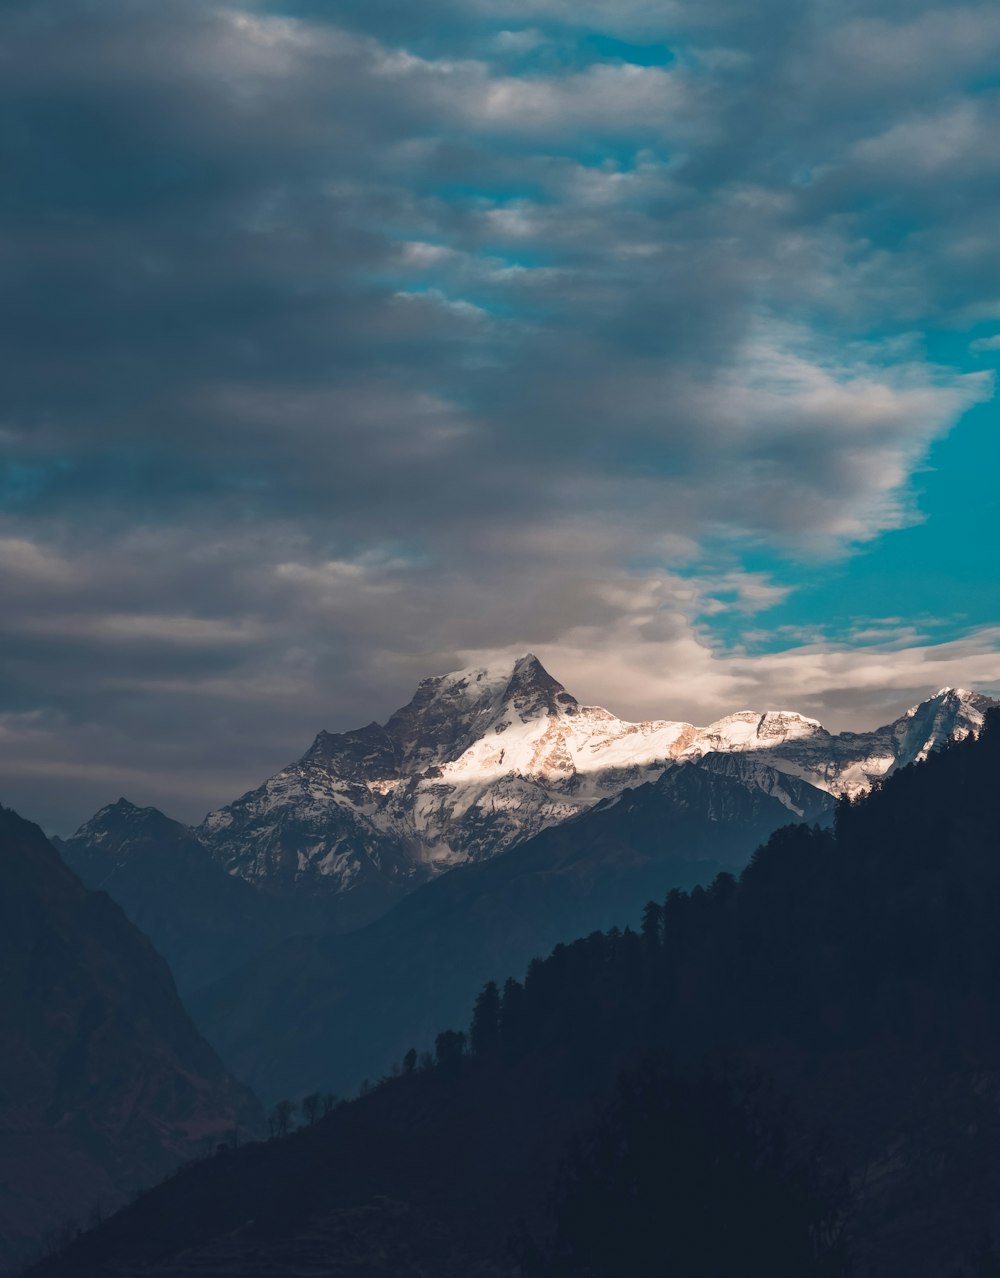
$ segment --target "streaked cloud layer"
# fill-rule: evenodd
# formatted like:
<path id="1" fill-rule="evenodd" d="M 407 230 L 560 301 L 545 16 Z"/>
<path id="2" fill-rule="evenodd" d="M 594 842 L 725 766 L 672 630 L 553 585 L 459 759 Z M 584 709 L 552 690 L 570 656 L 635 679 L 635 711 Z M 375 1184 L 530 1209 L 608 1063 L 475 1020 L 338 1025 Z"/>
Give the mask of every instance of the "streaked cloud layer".
<path id="1" fill-rule="evenodd" d="M 1 797 L 64 827 L 121 790 L 191 818 L 298 753 L 316 727 L 342 727 L 391 710 L 418 677 L 494 652 L 534 648 L 577 694 L 628 714 L 707 718 L 743 704 L 790 704 L 840 725 L 892 710 L 944 683 L 1000 684 L 989 552 L 963 553 L 961 532 L 918 489 L 938 441 L 988 419 L 1000 338 L 1000 249 L 997 238 L 1000 20 L 994 6 L 894 3 L 492 0 L 215 6 L 202 0 L 28 0 L 0 12 L 0 137 L 8 179 L 0 195 L 4 382 L 0 417 Z M 923 518 L 968 566 L 968 606 L 959 569 L 946 600 L 913 583 L 892 614 L 856 603 L 851 582 Z M 973 478 L 946 470 L 936 478 L 942 511 Z M 808 591 L 831 574 L 841 585 L 817 616 Z"/>

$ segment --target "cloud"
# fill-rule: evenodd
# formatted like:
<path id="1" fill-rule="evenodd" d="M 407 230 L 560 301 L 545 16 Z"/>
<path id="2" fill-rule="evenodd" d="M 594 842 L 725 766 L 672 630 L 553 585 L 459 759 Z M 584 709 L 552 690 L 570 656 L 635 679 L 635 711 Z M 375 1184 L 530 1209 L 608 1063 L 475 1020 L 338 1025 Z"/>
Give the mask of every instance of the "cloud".
<path id="1" fill-rule="evenodd" d="M 669 643 L 646 644 L 629 639 L 628 634 L 581 631 L 544 656 L 576 694 L 609 706 L 624 716 L 658 716 L 705 722 L 740 709 L 788 708 L 818 718 L 831 730 L 859 730 L 884 724 L 943 686 L 971 686 L 1000 693 L 1000 628 L 984 628 L 962 639 L 948 642 L 903 644 L 882 635 L 862 646 L 821 643 L 794 645 L 780 652 L 753 656 L 719 654 L 692 632 L 682 631 Z"/>
<path id="2" fill-rule="evenodd" d="M 558 674 L 635 715 L 641 687 L 683 704 L 643 710 L 707 718 L 728 697 L 758 702 L 809 696 L 836 712 L 863 688 L 828 641 L 819 656 L 786 631 L 789 661 L 721 648 L 721 628 L 786 600 L 802 562 L 839 558 L 921 517 L 912 477 L 965 411 L 993 393 L 989 375 L 928 354 L 926 337 L 999 320 L 1000 260 L 993 223 L 997 179 L 981 157 L 995 150 L 999 98 L 984 82 L 1000 40 L 993 7 L 895 3 L 833 9 L 816 3 L 428 0 L 428 4 L 288 4 L 36 0 L 1 13 L 4 192 L 0 199 L 4 386 L 0 411 L 0 568 L 4 768 L 30 807 L 63 813 L 103 801 L 108 776 L 192 813 L 296 754 L 321 719 L 340 727 L 389 712 L 418 676 L 480 650 L 538 648 Z M 917 689 L 920 645 L 870 656 L 880 631 L 859 622 L 864 670 L 885 670 L 891 695 Z M 940 659 L 987 675 L 989 631 Z M 763 573 L 752 561 L 766 550 L 785 570 Z M 965 334 L 978 353 L 994 339 Z"/>
<path id="3" fill-rule="evenodd" d="M 539 28 L 522 28 L 517 30 L 503 30 L 496 32 L 493 38 L 493 43 L 498 50 L 507 53 L 524 53 L 533 50 L 546 43 L 546 36 Z"/>
<path id="4" fill-rule="evenodd" d="M 942 113 L 907 119 L 895 124 L 879 135 L 863 139 L 854 148 L 854 156 L 866 167 L 877 173 L 880 185 L 890 182 L 895 186 L 925 183 L 929 180 L 954 179 L 957 173 L 974 171 L 981 162 L 983 152 L 996 144 L 1000 123 L 996 116 L 984 112 L 982 103 L 964 102 Z"/>

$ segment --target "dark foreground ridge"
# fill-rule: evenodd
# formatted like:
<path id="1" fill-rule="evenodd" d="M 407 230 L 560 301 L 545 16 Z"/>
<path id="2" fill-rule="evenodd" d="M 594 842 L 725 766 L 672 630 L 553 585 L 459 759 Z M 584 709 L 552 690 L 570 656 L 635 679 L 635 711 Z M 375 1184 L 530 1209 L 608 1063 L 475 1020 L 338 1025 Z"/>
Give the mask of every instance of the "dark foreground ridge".
<path id="1" fill-rule="evenodd" d="M 53 1241 L 61 1229 L 73 1230 L 119 1206 L 142 1185 L 152 1184 L 183 1161 L 214 1147 L 236 1126 L 259 1131 L 257 1108 L 251 1094 L 228 1077 L 216 1055 L 196 1031 L 179 1000 L 169 968 L 147 940 L 105 894 L 87 890 L 61 860 L 38 827 L 0 807 L 0 1044 L 0 1270 Z"/>
<path id="2" fill-rule="evenodd" d="M 597 933 L 532 964 L 524 981 L 482 991 L 468 1033 L 439 1034 L 434 1062 L 408 1056 L 397 1076 L 297 1133 L 215 1156 L 188 1168 L 33 1272 L 41 1278 L 208 1275 L 405 1275 L 631 1278 L 739 1273 L 742 1278 L 807 1278 L 855 1273 L 860 1278 L 940 1278 L 993 1272 L 982 1239 L 1000 1226 L 1000 834 L 994 797 L 1000 765 L 1000 724 L 993 716 L 982 734 L 899 773 L 866 800 L 839 808 L 835 831 L 792 827 L 774 834 L 743 873 L 647 906 L 640 931 Z"/>

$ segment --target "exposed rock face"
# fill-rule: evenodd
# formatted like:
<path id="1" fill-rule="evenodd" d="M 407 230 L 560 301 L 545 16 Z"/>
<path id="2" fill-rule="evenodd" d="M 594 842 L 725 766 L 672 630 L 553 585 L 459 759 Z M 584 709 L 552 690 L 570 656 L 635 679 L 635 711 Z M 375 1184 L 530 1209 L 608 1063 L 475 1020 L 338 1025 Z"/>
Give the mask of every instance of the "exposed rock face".
<path id="1" fill-rule="evenodd" d="M 167 964 L 106 894 L 87 890 L 65 865 L 37 827 L 0 808 L 0 1042 L 0 1268 L 73 1216 L 82 1225 L 93 1208 L 112 1209 L 137 1187 L 152 1184 L 179 1163 L 212 1147 L 238 1124 L 255 1126 L 258 1114 L 251 1094 L 232 1080 L 183 1010 Z"/>

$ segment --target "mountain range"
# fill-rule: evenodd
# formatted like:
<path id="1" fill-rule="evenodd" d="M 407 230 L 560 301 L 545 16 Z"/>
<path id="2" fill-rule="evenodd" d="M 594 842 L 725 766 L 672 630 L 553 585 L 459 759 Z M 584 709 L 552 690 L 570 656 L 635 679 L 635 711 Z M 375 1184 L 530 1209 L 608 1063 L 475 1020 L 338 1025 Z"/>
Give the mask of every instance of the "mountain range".
<path id="1" fill-rule="evenodd" d="M 268 1101 L 325 1089 L 351 1092 L 461 1014 L 485 980 L 523 972 L 529 961 L 561 941 L 634 918 L 648 898 L 743 868 L 754 848 L 789 821 L 829 823 L 838 793 L 858 795 L 877 779 L 980 727 L 990 699 L 958 690 L 943 690 L 890 725 L 869 733 L 835 735 L 794 712 L 738 713 L 702 729 L 676 722 L 624 723 L 603 710 L 582 707 L 529 656 L 498 672 L 468 671 L 423 682 L 414 700 L 387 723 L 337 738 L 323 733 L 302 760 L 184 837 L 219 855 L 215 832 L 225 832 L 224 867 L 212 863 L 214 874 L 279 906 L 295 897 L 314 911 L 350 893 L 354 879 L 326 872 L 332 863 L 357 865 L 371 888 L 377 864 L 355 860 L 361 836 L 339 843 L 352 812 L 369 848 L 377 848 L 380 829 L 407 869 L 408 892 L 368 925 L 333 934 L 331 926 L 307 928 L 247 958 L 247 944 L 227 949 L 227 964 L 193 963 L 194 939 L 184 947 L 185 968 L 202 974 L 185 985 L 194 1019 L 230 1067 Z M 153 813 L 124 813 L 120 804 L 100 817 L 88 841 L 130 864 L 123 826 L 156 824 Z M 65 849 L 79 869 L 86 839 Z M 162 928 L 154 936 L 169 954 L 181 934 L 167 938 Z"/>
<path id="2" fill-rule="evenodd" d="M 528 653 L 515 661 L 424 679 L 410 702 L 386 721 L 344 733 L 320 732 L 304 756 L 189 830 L 150 809 L 135 809 L 123 800 L 102 810 L 60 848 L 67 861 L 91 886 L 103 885 L 144 927 L 177 967 L 184 949 L 184 985 L 212 980 L 276 937 L 312 931 L 348 932 L 376 919 L 407 894 L 459 865 L 484 862 L 671 770 L 706 757 L 729 759 L 730 776 L 779 800 L 791 819 L 802 819 L 837 794 L 857 795 L 898 767 L 921 759 L 942 742 L 978 731 L 991 699 L 962 689 L 943 689 L 893 722 L 871 732 L 831 734 L 816 721 L 790 711 L 739 711 L 703 728 L 677 721 L 624 722 L 603 708 L 583 706 Z M 202 850 L 227 876 L 282 904 L 248 931 L 260 940 L 218 947 L 189 920 L 169 922 L 169 901 L 177 893 L 173 867 L 183 847 L 184 874 L 198 874 L 214 904 L 205 917 L 239 919 L 256 911 L 249 895 L 197 862 Z"/>
<path id="3" fill-rule="evenodd" d="M 775 771 L 832 794 L 858 794 L 897 767 L 922 758 L 943 741 L 978 729 L 990 699 L 961 689 L 944 689 L 894 722 L 872 732 L 831 734 L 816 721 L 790 711 L 740 711 L 702 728 L 669 719 L 627 723 L 602 708 L 581 705 L 530 653 L 509 664 L 463 670 L 422 681 L 413 699 L 384 723 L 341 734 L 320 733 L 303 757 L 233 803 L 207 816 L 197 834 L 228 871 L 268 888 L 295 883 L 338 897 L 369 896 L 376 884 L 387 899 L 459 863 L 488 860 L 512 846 L 674 766 L 713 753 L 748 755 Z M 795 817 L 802 814 L 787 787 L 774 792 Z"/>

